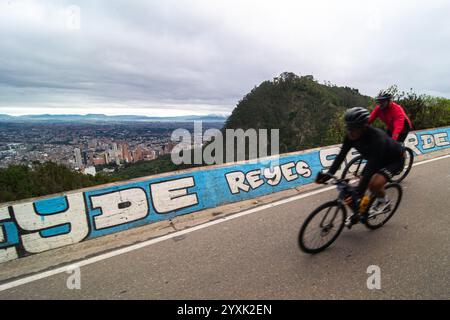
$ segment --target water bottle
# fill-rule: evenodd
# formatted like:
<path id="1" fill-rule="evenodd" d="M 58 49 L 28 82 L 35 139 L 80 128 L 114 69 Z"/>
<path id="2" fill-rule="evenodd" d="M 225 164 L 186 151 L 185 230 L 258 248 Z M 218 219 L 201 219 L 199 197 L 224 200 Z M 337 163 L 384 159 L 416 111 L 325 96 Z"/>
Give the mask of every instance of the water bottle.
<path id="1" fill-rule="evenodd" d="M 369 198 L 366 194 L 361 200 L 360 202 L 360 206 L 359 210 L 361 214 L 365 213 L 366 210 L 369 202 Z"/>

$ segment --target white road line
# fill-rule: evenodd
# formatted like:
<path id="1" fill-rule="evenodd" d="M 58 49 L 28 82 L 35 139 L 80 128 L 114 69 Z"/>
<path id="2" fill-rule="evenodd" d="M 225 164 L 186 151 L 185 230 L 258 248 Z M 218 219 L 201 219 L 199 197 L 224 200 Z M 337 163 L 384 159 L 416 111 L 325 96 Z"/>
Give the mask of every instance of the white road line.
<path id="1" fill-rule="evenodd" d="M 58 268 L 40 273 L 0 285 L 0 292 L 19 286 L 65 272 L 101 261 L 155 244 L 163 241 L 189 233 L 209 227 L 220 223 L 228 221 L 257 212 L 271 208 L 311 196 L 335 189 L 335 186 L 331 186 L 317 190 L 278 201 L 251 209 L 216 220 L 212 221 L 187 229 L 175 232 L 170 234 L 146 241 L 137 244 L 84 260 L 78 262 L 67 266 Z M 412 166 L 416 166 L 444 159 L 449 158 L 449 155 L 444 156 L 416 163 Z"/>
<path id="2" fill-rule="evenodd" d="M 416 166 L 432 162 L 439 160 L 446 159 L 444 158 L 449 158 L 450 156 L 450 155 L 447 155 L 443 156 L 436 158 L 428 160 L 423 161 L 416 163 L 413 164 L 413 167 Z"/>

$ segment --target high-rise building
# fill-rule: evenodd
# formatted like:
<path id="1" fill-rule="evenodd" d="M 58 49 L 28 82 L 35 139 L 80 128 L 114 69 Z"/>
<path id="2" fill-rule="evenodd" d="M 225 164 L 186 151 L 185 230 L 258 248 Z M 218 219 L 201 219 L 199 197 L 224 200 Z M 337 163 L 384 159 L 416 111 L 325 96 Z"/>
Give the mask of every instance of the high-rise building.
<path id="1" fill-rule="evenodd" d="M 131 155 L 130 157 L 129 147 L 127 143 L 123 143 L 122 146 L 122 157 L 124 161 L 128 163 L 131 162 Z"/>
<path id="2" fill-rule="evenodd" d="M 134 162 L 136 162 L 142 160 L 143 160 L 143 155 L 142 148 L 139 146 L 137 146 L 137 147 L 133 154 L 133 158 Z"/>
<path id="3" fill-rule="evenodd" d="M 173 142 L 169 142 L 167 143 L 163 146 L 164 152 L 164 154 L 170 154 L 172 151 L 174 147 L 174 146 Z"/>
<path id="4" fill-rule="evenodd" d="M 123 156 L 123 151 L 122 144 L 119 144 L 118 147 L 117 155 L 116 158 L 122 162 L 124 161 Z"/>
<path id="5" fill-rule="evenodd" d="M 106 152 L 108 155 L 108 163 L 111 163 L 116 161 L 116 159 L 115 152 L 113 150 L 109 150 Z"/>
<path id="6" fill-rule="evenodd" d="M 87 165 L 88 163 L 88 153 L 87 151 L 83 151 L 82 154 L 82 158 L 83 164 Z"/>
<path id="7" fill-rule="evenodd" d="M 89 152 L 89 158 L 87 164 L 88 165 L 93 165 L 94 163 L 94 154 L 93 152 Z"/>
<path id="8" fill-rule="evenodd" d="M 112 145 L 112 150 L 115 156 L 117 157 L 118 151 L 118 147 L 117 143 L 114 142 Z"/>
<path id="9" fill-rule="evenodd" d="M 80 168 L 83 166 L 81 151 L 79 148 L 75 148 L 74 150 L 75 160 L 75 167 Z"/>

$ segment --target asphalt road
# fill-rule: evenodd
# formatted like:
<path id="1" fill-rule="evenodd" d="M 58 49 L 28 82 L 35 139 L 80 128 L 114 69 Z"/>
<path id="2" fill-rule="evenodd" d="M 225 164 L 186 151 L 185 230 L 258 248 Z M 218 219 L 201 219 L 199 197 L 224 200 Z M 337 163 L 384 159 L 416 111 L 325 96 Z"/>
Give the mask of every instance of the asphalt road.
<path id="1" fill-rule="evenodd" d="M 62 273 L 0 292 L 0 299 L 367 299 L 450 299 L 450 158 L 440 160 L 415 167 L 403 184 L 404 196 L 400 208 L 387 225 L 376 231 L 370 231 L 362 225 L 344 231 L 332 247 L 320 254 L 313 256 L 302 253 L 297 246 L 297 238 L 300 227 L 306 217 L 314 208 L 336 196 L 336 190 L 329 191 L 221 223 L 80 268 L 81 288 L 72 290 L 67 289 L 68 274 Z M 367 285 L 367 268 L 372 265 L 380 266 L 381 275 L 381 289 L 368 290 Z"/>

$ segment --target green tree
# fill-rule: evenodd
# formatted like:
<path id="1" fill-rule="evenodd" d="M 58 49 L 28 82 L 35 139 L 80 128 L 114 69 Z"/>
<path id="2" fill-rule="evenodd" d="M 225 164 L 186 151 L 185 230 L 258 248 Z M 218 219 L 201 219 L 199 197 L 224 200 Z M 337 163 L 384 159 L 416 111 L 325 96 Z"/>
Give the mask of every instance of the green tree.
<path id="1" fill-rule="evenodd" d="M 0 202 L 7 202 L 26 198 L 35 197 L 57 193 L 117 181 L 115 177 L 110 177 L 100 174 L 94 177 L 89 175 L 84 175 L 80 173 L 72 171 L 66 167 L 52 162 L 46 162 L 42 164 L 34 162 L 31 166 L 19 165 L 11 166 L 5 169 L 0 169 Z"/>

